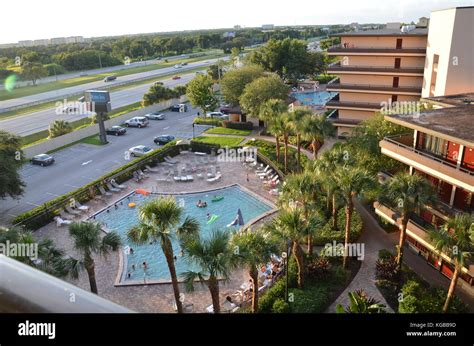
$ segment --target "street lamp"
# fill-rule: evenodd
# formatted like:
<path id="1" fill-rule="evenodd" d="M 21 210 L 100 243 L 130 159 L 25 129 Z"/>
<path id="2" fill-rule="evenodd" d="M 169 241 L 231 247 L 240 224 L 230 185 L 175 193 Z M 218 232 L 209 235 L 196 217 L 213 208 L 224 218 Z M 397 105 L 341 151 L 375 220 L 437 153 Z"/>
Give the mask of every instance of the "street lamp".
<path id="1" fill-rule="evenodd" d="M 286 303 L 289 303 L 288 296 L 289 278 L 289 257 L 291 249 L 291 244 L 292 244 L 291 240 L 288 240 L 287 243 L 286 262 L 286 282 L 285 295 L 285 299 Z"/>
<path id="2" fill-rule="evenodd" d="M 195 125 L 193 122 L 192 126 L 193 130 L 193 140 L 195 137 Z"/>

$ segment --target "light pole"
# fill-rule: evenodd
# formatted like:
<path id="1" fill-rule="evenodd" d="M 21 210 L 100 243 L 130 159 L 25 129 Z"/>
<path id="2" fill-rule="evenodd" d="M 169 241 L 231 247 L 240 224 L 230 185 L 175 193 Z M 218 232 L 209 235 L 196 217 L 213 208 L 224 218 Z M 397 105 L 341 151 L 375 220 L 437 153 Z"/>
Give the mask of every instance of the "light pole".
<path id="1" fill-rule="evenodd" d="M 289 278 L 289 259 L 291 247 L 291 240 L 288 240 L 287 243 L 286 263 L 286 282 L 285 295 L 285 299 L 286 303 L 289 303 L 288 296 Z"/>

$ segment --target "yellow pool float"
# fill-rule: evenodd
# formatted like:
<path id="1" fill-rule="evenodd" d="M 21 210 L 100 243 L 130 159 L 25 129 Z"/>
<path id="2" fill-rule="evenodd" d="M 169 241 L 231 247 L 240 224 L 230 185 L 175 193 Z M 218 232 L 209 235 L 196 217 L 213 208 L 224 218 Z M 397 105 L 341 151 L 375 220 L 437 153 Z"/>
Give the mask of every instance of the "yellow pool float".
<path id="1" fill-rule="evenodd" d="M 135 203 L 131 202 L 127 205 L 131 208 L 133 208 L 137 205 Z"/>

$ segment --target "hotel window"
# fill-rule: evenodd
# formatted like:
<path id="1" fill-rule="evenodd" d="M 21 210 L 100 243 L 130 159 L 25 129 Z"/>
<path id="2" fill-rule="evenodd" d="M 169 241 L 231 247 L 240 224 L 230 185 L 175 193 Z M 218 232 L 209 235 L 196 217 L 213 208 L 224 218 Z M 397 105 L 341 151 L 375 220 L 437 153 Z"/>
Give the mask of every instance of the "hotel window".
<path id="1" fill-rule="evenodd" d="M 474 148 L 466 147 L 465 146 L 464 151 L 462 163 L 462 167 L 469 170 L 474 171 Z"/>
<path id="2" fill-rule="evenodd" d="M 431 78 L 429 94 L 431 98 L 432 97 L 435 96 L 435 92 L 436 84 L 437 74 L 439 59 L 439 55 L 435 54 L 433 56 L 433 62 L 431 74 Z"/>
<path id="3" fill-rule="evenodd" d="M 437 156 L 446 157 L 448 145 L 447 146 L 447 141 L 437 137 L 420 132 L 418 132 L 417 144 L 416 149 L 427 151 Z"/>

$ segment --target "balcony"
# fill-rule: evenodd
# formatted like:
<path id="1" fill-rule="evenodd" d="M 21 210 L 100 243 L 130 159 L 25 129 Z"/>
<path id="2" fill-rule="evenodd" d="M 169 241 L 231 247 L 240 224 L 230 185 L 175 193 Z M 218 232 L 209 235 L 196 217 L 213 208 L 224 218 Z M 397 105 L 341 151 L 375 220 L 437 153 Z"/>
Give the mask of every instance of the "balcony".
<path id="1" fill-rule="evenodd" d="M 349 74 L 372 75 L 379 75 L 402 76 L 408 76 L 423 77 L 424 72 L 424 68 L 402 67 L 398 68 L 387 66 L 379 66 L 375 67 L 369 66 L 345 65 L 341 65 L 339 62 L 328 67 L 327 74 Z"/>
<path id="2" fill-rule="evenodd" d="M 377 111 L 381 109 L 383 107 L 378 103 L 374 103 L 346 101 L 336 101 L 332 100 L 326 103 L 326 108 L 331 109 L 339 109 L 356 110 L 373 111 Z"/>
<path id="3" fill-rule="evenodd" d="M 379 85 L 361 84 L 349 84 L 331 83 L 327 85 L 326 91 L 340 92 L 343 91 L 365 93 L 365 92 L 372 93 L 388 94 L 409 95 L 413 95 L 417 96 L 421 95 L 421 87 L 396 87 Z"/>
<path id="4" fill-rule="evenodd" d="M 382 153 L 390 157 L 415 168 L 430 175 L 474 193 L 474 172 L 466 169 L 444 159 L 413 147 L 413 136 L 401 135 L 400 136 L 386 137 L 380 143 Z"/>
<path id="5" fill-rule="evenodd" d="M 344 47 L 341 45 L 336 45 L 331 47 L 327 49 L 327 54 L 331 56 L 342 56 L 340 55 L 349 56 L 401 56 L 424 57 L 426 54 L 426 48 L 422 47 L 406 48 L 380 47 L 360 47 L 350 46 Z"/>

